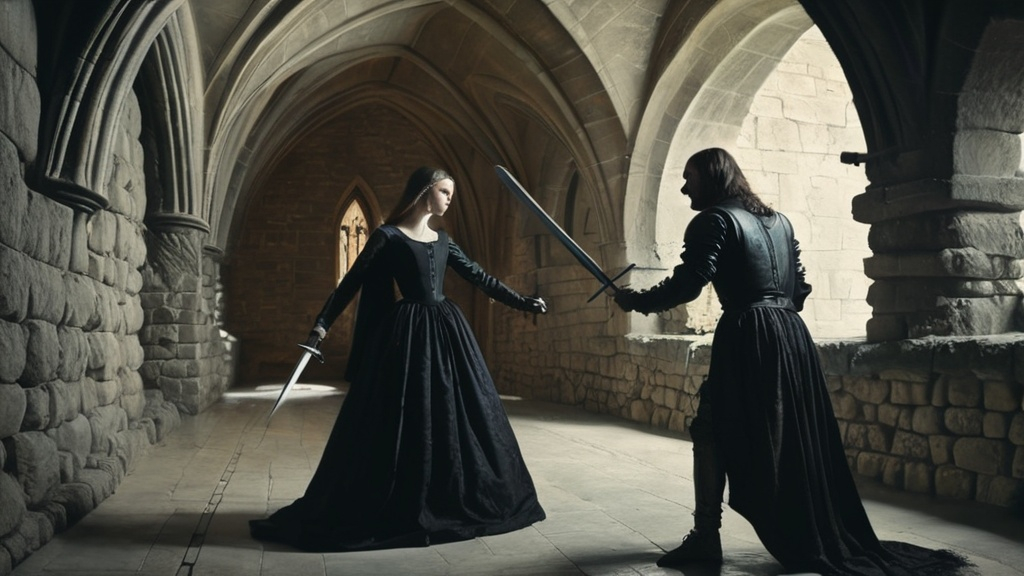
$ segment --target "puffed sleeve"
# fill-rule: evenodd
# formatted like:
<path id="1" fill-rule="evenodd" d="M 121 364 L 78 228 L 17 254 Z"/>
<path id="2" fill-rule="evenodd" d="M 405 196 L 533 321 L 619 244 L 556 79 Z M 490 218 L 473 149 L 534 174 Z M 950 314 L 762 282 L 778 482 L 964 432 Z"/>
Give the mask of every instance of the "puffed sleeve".
<path id="1" fill-rule="evenodd" d="M 383 230 L 378 228 L 370 235 L 365 246 L 356 259 L 351 268 L 344 276 L 337 287 L 330 295 L 316 319 L 315 326 L 320 327 L 326 332 L 355 296 L 364 283 L 368 271 L 386 243 L 388 237 Z"/>
<path id="2" fill-rule="evenodd" d="M 707 210 L 698 214 L 691 222 L 684 235 L 684 250 L 681 255 L 682 263 L 674 268 L 673 274 L 648 290 L 636 291 L 629 289 L 620 290 L 615 296 L 615 302 L 626 311 L 634 310 L 646 314 L 667 310 L 695 299 L 716 274 L 718 261 L 723 249 L 728 231 L 728 226 L 723 215 L 714 210 Z"/>
<path id="3" fill-rule="evenodd" d="M 542 302 L 537 298 L 524 297 L 497 279 L 485 272 L 475 261 L 471 260 L 449 236 L 449 250 L 447 264 L 459 275 L 482 290 L 486 294 L 495 300 L 515 309 L 538 313 L 542 312 Z"/>

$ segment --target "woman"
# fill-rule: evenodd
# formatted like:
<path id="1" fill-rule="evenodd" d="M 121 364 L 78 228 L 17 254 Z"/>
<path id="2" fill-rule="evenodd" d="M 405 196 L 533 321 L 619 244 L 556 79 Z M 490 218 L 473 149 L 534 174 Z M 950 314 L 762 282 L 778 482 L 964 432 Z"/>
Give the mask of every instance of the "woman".
<path id="1" fill-rule="evenodd" d="M 683 261 L 669 278 L 647 291 L 620 290 L 614 300 L 622 309 L 647 313 L 665 310 L 695 299 L 709 282 L 714 286 L 724 312 L 715 330 L 708 378 L 700 390 L 700 404 L 690 432 L 694 442 L 695 526 L 678 547 L 659 559 L 659 566 L 678 567 L 693 561 L 722 561 L 720 536 L 721 504 L 726 477 L 730 486 L 730 506 L 750 521 L 765 547 L 786 569 L 830 575 L 906 576 L 955 574 L 967 563 L 955 554 L 893 542 L 879 542 L 865 513 L 850 471 L 815 346 L 799 314 L 811 287 L 806 283 L 790 221 L 759 200 L 731 155 L 714 147 L 694 154 L 684 168 L 682 193 L 690 198 L 692 208 L 699 211 L 685 231 Z"/>
<path id="2" fill-rule="evenodd" d="M 263 520 L 250 521 L 253 538 L 280 541 L 309 551 L 343 551 L 419 546 L 514 531 L 546 518 L 529 473 L 477 343 L 460 309 L 443 295 L 444 272 L 448 266 L 500 303 L 528 312 L 546 313 L 546 306 L 542 299 L 522 296 L 481 270 L 441 229 L 432 228 L 430 219 L 444 215 L 456 191 L 452 177 L 441 169 L 423 167 L 411 174 L 401 200 L 383 225 L 372 233 L 363 251 L 326 302 L 315 323 L 308 345 L 317 346 L 337 317 L 361 288 L 353 347 L 346 375 L 351 385 L 317 469 L 303 497 Z M 396 283 L 403 298 L 393 302 Z"/>

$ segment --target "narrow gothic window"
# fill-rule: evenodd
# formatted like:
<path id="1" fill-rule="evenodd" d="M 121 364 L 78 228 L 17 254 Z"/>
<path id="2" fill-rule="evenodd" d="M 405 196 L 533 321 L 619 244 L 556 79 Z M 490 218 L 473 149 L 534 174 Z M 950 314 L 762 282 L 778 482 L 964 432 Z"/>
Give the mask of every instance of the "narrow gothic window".
<path id="1" fill-rule="evenodd" d="M 359 199 L 359 193 L 358 188 L 354 197 L 344 211 L 339 230 L 339 276 L 339 280 L 352 267 L 353 263 L 365 244 L 369 232 L 366 215 Z"/>

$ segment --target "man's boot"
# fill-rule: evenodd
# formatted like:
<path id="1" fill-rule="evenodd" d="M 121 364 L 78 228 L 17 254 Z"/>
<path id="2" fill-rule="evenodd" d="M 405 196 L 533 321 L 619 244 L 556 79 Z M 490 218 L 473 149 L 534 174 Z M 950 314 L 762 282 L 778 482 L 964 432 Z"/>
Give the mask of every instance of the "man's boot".
<path id="1" fill-rule="evenodd" d="M 656 564 L 661 567 L 676 567 L 684 564 L 698 562 L 721 562 L 723 557 L 719 530 L 721 526 L 722 502 L 725 484 L 725 475 L 718 463 L 712 443 L 694 443 L 694 474 L 695 496 L 694 527 L 683 539 L 681 545 L 666 554 Z"/>

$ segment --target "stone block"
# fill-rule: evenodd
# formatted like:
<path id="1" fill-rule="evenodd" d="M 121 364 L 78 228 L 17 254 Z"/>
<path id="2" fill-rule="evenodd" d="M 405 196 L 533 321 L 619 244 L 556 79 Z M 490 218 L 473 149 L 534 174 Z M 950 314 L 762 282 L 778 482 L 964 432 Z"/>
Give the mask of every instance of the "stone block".
<path id="1" fill-rule="evenodd" d="M 983 413 L 980 409 L 968 408 L 950 408 L 945 411 L 944 418 L 944 423 L 947 429 L 954 434 L 961 436 L 981 436 L 983 429 Z"/>
<path id="2" fill-rule="evenodd" d="M 914 408 L 912 420 L 912 430 L 916 433 L 926 435 L 938 434 L 943 431 L 943 413 L 940 409 L 930 406 L 923 406 Z"/>
<path id="3" fill-rule="evenodd" d="M 42 386 L 37 387 L 24 389 L 24 395 L 26 403 L 24 415 L 21 421 L 21 431 L 36 431 L 46 429 L 50 424 L 51 414 L 48 389 Z"/>
<path id="4" fill-rule="evenodd" d="M 890 401 L 894 404 L 900 405 L 923 406 L 927 406 L 931 405 L 931 384 L 927 382 L 892 381 L 891 384 L 891 394 Z"/>
<path id="5" fill-rule="evenodd" d="M 60 361 L 57 371 L 57 377 L 66 381 L 77 381 L 84 377 L 88 365 L 90 350 L 88 338 L 81 329 L 61 326 L 57 331 L 60 353 Z"/>
<path id="6" fill-rule="evenodd" d="M 929 336 L 967 336 L 983 334 L 1000 334 L 1014 331 L 1013 317 L 1019 303 L 1019 295 L 1000 295 L 984 298 L 952 297 L 939 297 L 934 308 L 907 315 L 907 335 L 911 338 L 923 338 Z"/>
<path id="7" fill-rule="evenodd" d="M 0 318 L 19 323 L 26 319 L 29 307 L 30 281 L 29 267 L 34 263 L 23 254 L 0 243 L 0 277 L 5 279 L 0 285 Z"/>
<path id="8" fill-rule="evenodd" d="M 1011 380 L 1013 374 L 1015 350 L 1018 346 L 1016 339 L 998 338 L 972 338 L 968 339 L 942 340 L 935 343 L 935 372 L 947 374 L 960 374 L 967 372 L 982 380 Z"/>
<path id="9" fill-rule="evenodd" d="M 977 407 L 981 406 L 983 386 L 975 375 L 959 373 L 960 374 L 943 374 L 940 379 L 947 391 L 947 398 L 950 405 L 962 407 Z"/>
<path id="10" fill-rule="evenodd" d="M 1008 435 L 1008 439 L 1015 445 L 1020 446 L 1024 445 L 1024 412 L 1013 415 L 1010 425 Z"/>
<path id="11" fill-rule="evenodd" d="M 53 498 L 53 502 L 61 505 L 65 510 L 69 524 L 74 524 L 86 516 L 86 514 L 95 508 L 94 497 L 92 488 L 87 484 L 79 482 L 63 483 L 55 492 Z"/>
<path id="12" fill-rule="evenodd" d="M 87 416 L 91 414 L 94 409 L 100 405 L 96 381 L 87 377 L 79 382 L 82 398 L 82 413 Z"/>
<path id="13" fill-rule="evenodd" d="M 1022 485 L 1021 481 L 1003 476 L 997 476 L 979 475 L 977 479 L 977 484 L 975 501 L 985 504 L 990 504 L 1007 508 L 1014 504 L 1016 494 Z"/>
<path id="14" fill-rule="evenodd" d="M 4 210 L 0 211 L 0 243 L 17 250 L 22 246 L 22 230 L 23 222 L 22 218 L 27 209 L 28 197 L 28 190 L 22 177 L 21 162 L 13 143 L 6 138 L 0 136 L 0 205 L 4 206 Z"/>
<path id="15" fill-rule="evenodd" d="M 65 382 L 60 380 L 56 380 L 42 386 L 47 390 L 49 399 L 50 413 L 50 421 L 52 426 L 58 426 L 63 422 L 72 420 L 81 413 L 81 394 L 76 383 Z"/>
<path id="16" fill-rule="evenodd" d="M 136 337 L 128 335 L 120 339 L 121 349 L 121 358 L 123 362 L 124 368 L 130 371 L 138 371 L 145 361 L 145 352 L 143 348 Z"/>
<path id="17" fill-rule="evenodd" d="M 903 461 L 897 458 L 886 457 L 884 461 L 881 478 L 882 481 L 885 485 L 900 488 L 904 487 L 905 481 L 905 465 Z"/>
<path id="18" fill-rule="evenodd" d="M 1012 456 L 1007 443 L 996 440 L 977 438 L 959 438 L 954 444 L 953 450 L 954 462 L 958 468 L 982 474 L 997 475 L 1002 473 L 1009 468 Z"/>
<path id="19" fill-rule="evenodd" d="M 893 342 L 884 342 L 876 344 L 861 345 L 854 351 L 850 361 L 850 373 L 859 376 L 877 376 L 882 379 L 921 382 L 928 382 L 932 372 L 932 360 L 933 352 L 931 344 L 916 340 L 900 340 Z"/>
<path id="20" fill-rule="evenodd" d="M 110 471 L 93 468 L 85 468 L 79 472 L 79 482 L 88 486 L 92 494 L 92 508 L 94 509 L 114 492 L 117 486 L 117 482 L 115 477 Z"/>
<path id="21" fill-rule="evenodd" d="M 983 383 L 983 405 L 988 410 L 1003 412 L 1012 412 L 1020 410 L 1022 391 L 1022 384 L 1013 381 L 1001 380 L 987 381 Z"/>
<path id="22" fill-rule="evenodd" d="M 9 464 L 26 495 L 26 505 L 30 508 L 41 506 L 48 498 L 51 491 L 59 485 L 60 477 L 59 463 L 56 444 L 41 431 L 27 431 L 12 436 L 10 442 Z"/>
<path id="23" fill-rule="evenodd" d="M 1018 446 L 1014 450 L 1014 456 L 1011 467 L 1011 476 L 1016 479 L 1024 479 L 1024 447 Z"/>
<path id="24" fill-rule="evenodd" d="M 117 406 L 98 406 L 88 418 L 92 433 L 92 440 L 91 453 L 108 454 L 111 448 L 110 439 L 117 433 L 127 428 L 127 417 L 123 409 Z"/>
<path id="25" fill-rule="evenodd" d="M 30 291 L 28 317 L 33 319 L 42 320 L 55 325 L 60 324 L 64 318 L 67 299 L 63 277 L 58 269 L 50 265 L 35 263 L 28 268 L 30 275 L 28 279 Z"/>
<path id="26" fill-rule="evenodd" d="M 15 478 L 0 470 L 0 539 L 14 530 L 17 525 L 21 522 L 27 510 L 24 497 L 24 493 L 21 486 Z"/>
<path id="27" fill-rule="evenodd" d="M 1007 438 L 1010 420 L 1010 415 L 1002 413 L 991 412 L 984 415 L 983 424 L 983 435 L 985 438 L 998 439 L 1002 440 Z"/>
<path id="28" fill-rule="evenodd" d="M 873 479 L 880 478 L 886 459 L 884 455 L 867 452 L 860 452 L 856 458 L 856 470 L 858 474 Z"/>
<path id="29" fill-rule="evenodd" d="M 121 356 L 121 347 L 116 336 L 110 332 L 88 332 L 89 352 L 88 370 L 90 376 L 99 380 L 112 380 L 116 375 L 118 370 L 123 364 Z"/>
<path id="30" fill-rule="evenodd" d="M 898 426 L 901 412 L 905 409 L 901 407 L 894 406 L 891 404 L 882 404 L 878 406 L 878 422 L 894 428 Z"/>
<path id="31" fill-rule="evenodd" d="M 54 442 L 58 449 L 69 454 L 74 458 L 76 469 L 84 467 L 87 458 L 92 448 L 92 429 L 88 419 L 80 413 L 77 417 L 54 428 L 49 429 L 45 432 Z"/>
<path id="32" fill-rule="evenodd" d="M 927 436 L 907 432 L 900 430 L 896 431 L 892 441 L 892 453 L 898 455 L 919 460 L 929 460 L 931 453 L 930 444 Z"/>
<path id="33" fill-rule="evenodd" d="M 99 406 L 107 406 L 117 402 L 121 394 L 121 386 L 119 380 L 96 380 L 95 385 L 96 395 Z"/>
<path id="34" fill-rule="evenodd" d="M 839 392 L 831 396 L 834 411 L 837 418 L 845 420 L 852 420 L 856 418 L 858 411 L 858 404 L 856 398 L 851 394 L 843 392 Z"/>
<path id="35" fill-rule="evenodd" d="M 933 488 L 934 467 L 926 463 L 910 462 L 904 466 L 904 484 L 903 488 L 909 492 L 925 494 L 932 494 Z"/>
<path id="36" fill-rule="evenodd" d="M 20 431 L 27 409 L 27 400 L 26 391 L 17 384 L 0 384 L 0 440 L 9 437 Z"/>
<path id="37" fill-rule="evenodd" d="M 967 500 L 972 499 L 974 495 L 976 474 L 963 470 L 951 465 L 946 465 L 937 467 L 935 475 L 935 492 L 937 496 L 956 499 Z"/>
<path id="38" fill-rule="evenodd" d="M 28 331 L 22 325 L 0 319 L 0 383 L 15 383 L 23 373 L 27 360 Z"/>
<path id="39" fill-rule="evenodd" d="M 822 368 L 826 375 L 837 375 L 842 376 L 850 373 L 850 363 L 854 348 L 848 342 L 834 341 L 819 343 L 817 349 Z"/>
<path id="40" fill-rule="evenodd" d="M 953 461 L 953 446 L 958 437 L 952 436 L 933 435 L 928 437 L 931 459 L 932 463 L 936 465 L 951 464 Z"/>
<path id="41" fill-rule="evenodd" d="M 13 564 L 18 564 L 53 538 L 54 528 L 48 516 L 42 512 L 28 510 L 24 516 L 22 521 L 4 540 L 1 549 L 5 549 L 10 554 Z"/>
<path id="42" fill-rule="evenodd" d="M 19 49 L 19 61 L 12 59 L 7 49 L 0 49 L 0 102 L 17 103 L 17 106 L 8 105 L 0 106 L 0 133 L 9 137 L 19 152 L 19 156 L 28 164 L 35 162 L 38 151 L 38 130 L 42 107 L 40 94 L 33 74 L 35 70 L 26 69 L 20 62 L 23 50 Z M 17 33 L 13 38 L 23 38 L 24 42 L 32 44 L 31 53 L 35 53 L 36 35 Z M 8 15 L 0 12 L 0 19 Z M 5 47 L 8 36 L 4 35 Z M 2 2 L 6 7 L 11 2 Z M 15 42 L 14 46 L 22 43 Z"/>
<path id="43" fill-rule="evenodd" d="M 67 299 L 64 311 L 63 322 L 67 327 L 83 328 L 88 326 L 91 318 L 98 317 L 97 306 L 99 301 L 93 280 L 79 274 L 69 273 L 64 275 L 65 291 Z"/>
<path id="44" fill-rule="evenodd" d="M 862 402 L 866 402 L 872 404 L 880 404 L 888 399 L 890 394 L 890 385 L 888 381 L 873 378 L 855 377 L 843 378 L 843 388 L 856 399 Z"/>
<path id="45" fill-rule="evenodd" d="M 26 385 L 35 385 L 47 382 L 56 378 L 60 359 L 60 345 L 55 325 L 46 322 L 34 320 L 26 320 L 25 325 L 28 332 L 28 342 L 26 350 L 26 365 L 21 378 L 21 384 Z"/>

